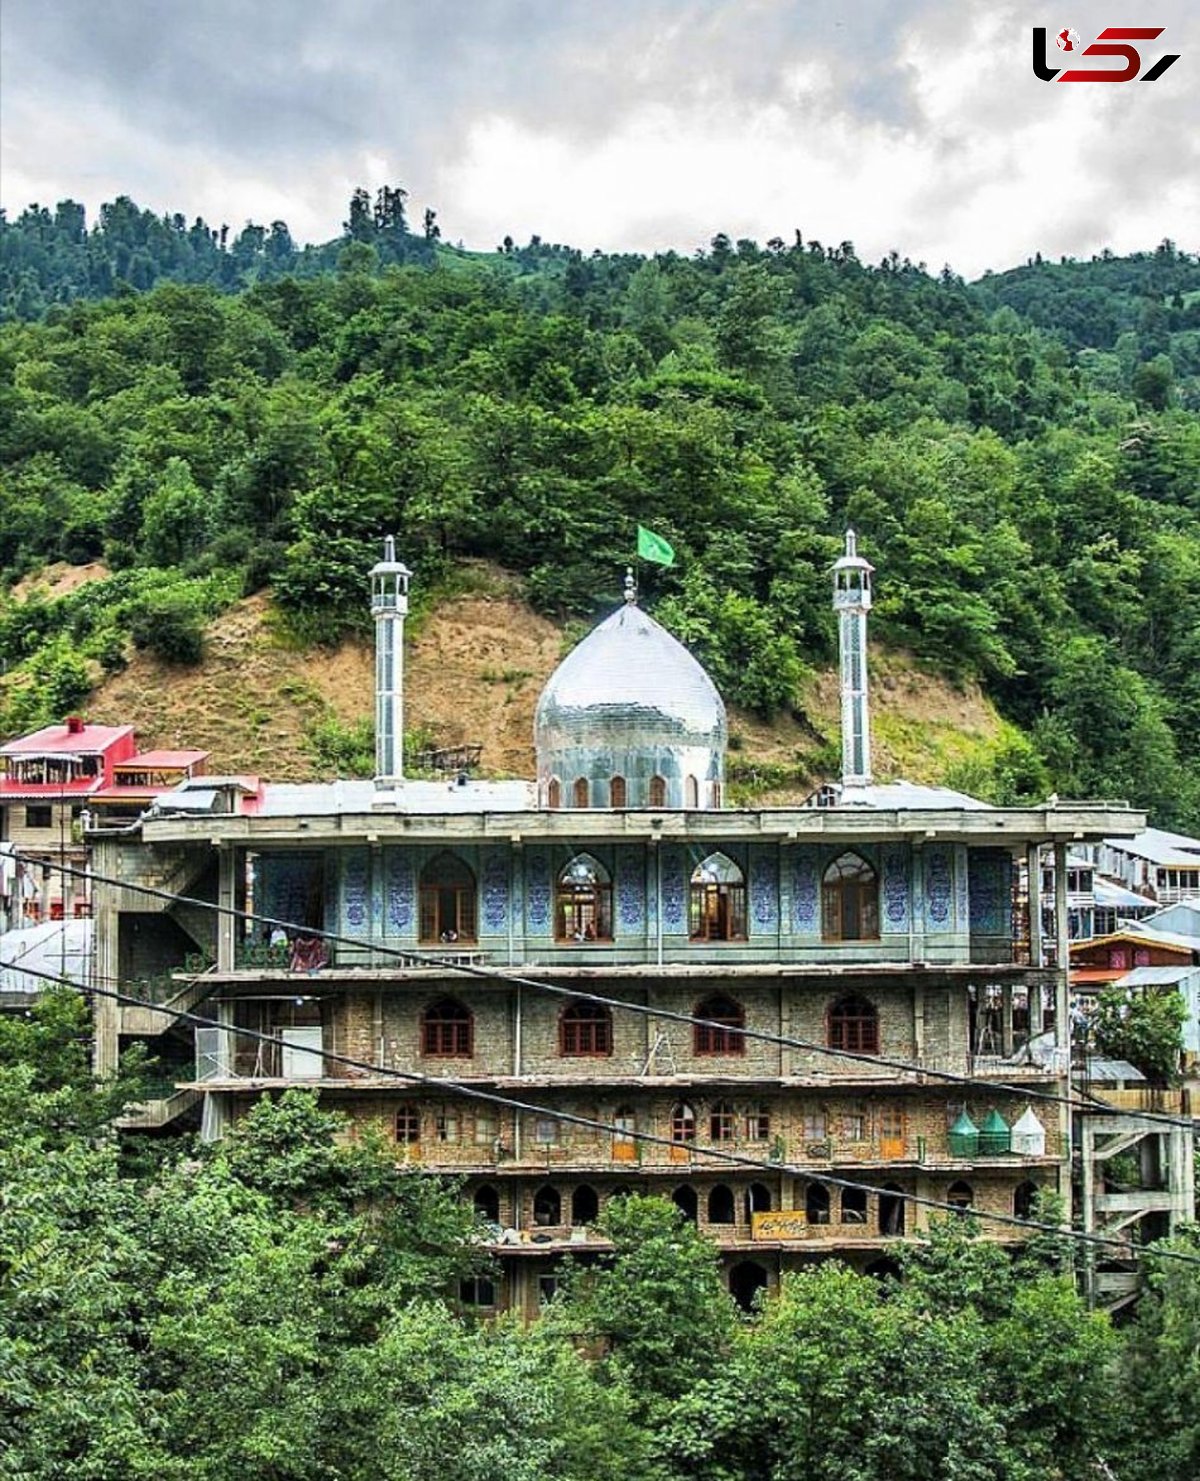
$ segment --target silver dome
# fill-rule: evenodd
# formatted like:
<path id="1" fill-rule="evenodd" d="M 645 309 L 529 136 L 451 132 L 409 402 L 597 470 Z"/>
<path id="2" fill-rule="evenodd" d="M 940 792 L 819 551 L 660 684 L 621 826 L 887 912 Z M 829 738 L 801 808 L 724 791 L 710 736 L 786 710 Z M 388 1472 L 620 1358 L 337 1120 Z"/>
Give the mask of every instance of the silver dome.
<path id="1" fill-rule="evenodd" d="M 563 805 L 571 806 L 571 789 L 577 777 L 589 780 L 591 806 L 609 806 L 609 780 L 616 775 L 626 780 L 628 806 L 649 806 L 651 778 L 665 781 L 665 806 L 674 807 L 719 805 L 727 734 L 725 706 L 709 675 L 685 647 L 643 610 L 628 601 L 573 648 L 548 681 L 540 697 L 534 719 L 539 781 L 544 802 L 551 779 L 560 779 Z"/>

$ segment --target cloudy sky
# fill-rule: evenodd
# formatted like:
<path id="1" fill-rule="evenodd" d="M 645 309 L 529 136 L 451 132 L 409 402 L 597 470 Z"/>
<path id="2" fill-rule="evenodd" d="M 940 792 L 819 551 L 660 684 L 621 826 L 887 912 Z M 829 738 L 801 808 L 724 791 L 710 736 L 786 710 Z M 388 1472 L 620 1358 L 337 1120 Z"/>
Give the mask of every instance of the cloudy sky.
<path id="1" fill-rule="evenodd" d="M 4 0 L 0 7 L 0 201 L 10 213 L 70 196 L 94 209 L 122 192 L 145 206 L 232 225 L 283 218 L 303 241 L 336 236 L 354 185 L 404 184 L 417 214 L 432 204 L 448 239 L 486 250 L 508 234 L 607 249 L 693 249 L 714 235 L 850 240 L 871 261 L 890 250 L 970 275 L 1044 255 L 1137 250 L 1170 236 L 1189 251 L 1200 247 L 1200 8 L 1191 0 L 1060 0 L 1056 7 L 989 0 Z M 1160 41 L 1141 43 L 1146 66 L 1166 49 L 1182 58 L 1153 84 L 1044 84 L 1031 73 L 1031 26 L 1075 27 L 1085 44 L 1105 25 L 1165 25 Z"/>

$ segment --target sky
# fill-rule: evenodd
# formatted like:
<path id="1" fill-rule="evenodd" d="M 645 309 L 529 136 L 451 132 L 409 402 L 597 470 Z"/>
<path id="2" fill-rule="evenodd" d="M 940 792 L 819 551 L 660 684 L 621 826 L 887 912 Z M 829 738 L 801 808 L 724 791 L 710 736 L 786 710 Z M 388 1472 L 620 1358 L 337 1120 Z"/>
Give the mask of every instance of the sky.
<path id="1" fill-rule="evenodd" d="M 1148 249 L 1167 236 L 1189 251 L 1200 247 L 1200 7 L 1191 0 L 1062 0 L 1054 7 L 980 0 L 329 0 L 5 0 L 0 3 L 0 202 L 11 216 L 32 202 L 83 201 L 90 213 L 121 193 L 156 211 L 201 215 L 212 225 L 285 220 L 299 241 L 324 241 L 339 234 L 353 187 L 405 186 L 414 220 L 432 205 L 446 239 L 480 250 L 534 235 L 586 249 L 691 252 L 715 235 L 849 242 L 870 262 L 890 251 L 971 277 L 1019 264 L 1038 251 L 1050 257 Z M 1047 27 L 1051 66 L 1072 66 L 1052 40 L 1066 26 L 1087 45 L 1104 26 L 1165 26 L 1158 41 L 1139 42 L 1145 71 L 1164 50 L 1181 57 L 1158 81 L 1110 84 L 1039 82 L 1031 67 L 1032 26 Z"/>

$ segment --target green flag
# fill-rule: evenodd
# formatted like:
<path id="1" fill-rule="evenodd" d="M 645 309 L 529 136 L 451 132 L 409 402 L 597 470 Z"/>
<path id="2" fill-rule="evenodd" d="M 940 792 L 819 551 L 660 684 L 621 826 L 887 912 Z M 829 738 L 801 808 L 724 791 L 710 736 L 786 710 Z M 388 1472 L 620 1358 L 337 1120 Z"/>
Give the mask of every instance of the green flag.
<path id="1" fill-rule="evenodd" d="M 675 553 L 673 548 L 667 540 L 638 524 L 637 531 L 637 551 L 639 558 L 668 567 L 674 563 Z"/>

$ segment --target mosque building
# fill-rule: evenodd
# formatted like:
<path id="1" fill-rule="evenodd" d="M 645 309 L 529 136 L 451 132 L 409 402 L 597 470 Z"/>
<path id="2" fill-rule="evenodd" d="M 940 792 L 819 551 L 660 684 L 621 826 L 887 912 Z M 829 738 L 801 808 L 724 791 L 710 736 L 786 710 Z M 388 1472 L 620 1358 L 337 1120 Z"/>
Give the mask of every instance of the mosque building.
<path id="1" fill-rule="evenodd" d="M 1071 1118 L 1051 1096 L 1069 1091 L 1067 985 L 1033 922 L 1054 911 L 1058 963 L 1067 962 L 1067 846 L 1137 833 L 1145 820 L 1121 805 L 1084 803 L 998 809 L 949 790 L 873 780 L 866 636 L 873 571 L 849 537 L 832 574 L 841 645 L 843 777 L 807 806 L 730 807 L 725 789 L 726 710 L 713 682 L 692 654 L 639 605 L 631 576 L 623 602 L 567 655 L 542 690 L 535 718 L 534 780 L 406 779 L 403 752 L 403 642 L 410 576 L 390 543 L 370 577 L 377 632 L 376 779 L 296 785 L 204 775 L 160 799 L 136 829 L 92 836 L 96 885 L 99 979 L 140 985 L 152 1007 L 98 1002 L 98 1067 L 110 1069 L 123 1042 L 143 1037 L 177 1070 L 173 1087 L 139 1114 L 148 1127 L 188 1113 L 215 1139 L 265 1093 L 304 1084 L 360 1126 L 380 1125 L 402 1159 L 457 1177 L 490 1228 L 498 1275 L 463 1288 L 464 1303 L 532 1312 L 553 1292 L 563 1257 L 588 1258 L 605 1248 L 596 1223 L 609 1200 L 631 1190 L 663 1193 L 718 1243 L 729 1288 L 745 1304 L 783 1272 L 834 1252 L 860 1269 L 888 1268 L 898 1240 L 924 1227 L 939 1206 L 1025 1218 L 1041 1188 L 1071 1199 Z M 1041 849 L 1054 853 L 1060 898 L 1041 900 Z M 983 1220 L 986 1237 L 1017 1240 L 1019 1228 Z M 177 1015 L 194 1008 L 209 1020 L 198 1028 Z"/>

